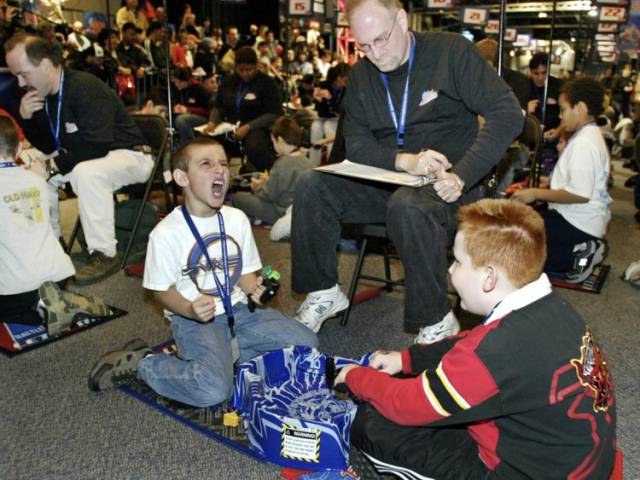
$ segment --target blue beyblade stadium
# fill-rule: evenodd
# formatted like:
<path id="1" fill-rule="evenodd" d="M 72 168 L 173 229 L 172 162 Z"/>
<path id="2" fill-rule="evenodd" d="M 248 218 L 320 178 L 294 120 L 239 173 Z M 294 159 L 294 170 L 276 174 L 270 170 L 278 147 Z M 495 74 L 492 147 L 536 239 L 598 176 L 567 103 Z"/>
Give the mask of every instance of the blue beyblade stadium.
<path id="1" fill-rule="evenodd" d="M 252 448 L 266 460 L 283 466 L 306 470 L 345 470 L 348 466 L 350 428 L 358 406 L 350 399 L 338 399 L 327 383 L 328 364 L 333 361 L 336 370 L 348 364 L 368 365 L 369 354 L 357 360 L 329 356 L 309 347 L 291 347 L 263 355 L 240 365 L 237 374 L 232 405 L 242 414 L 248 438 Z"/>

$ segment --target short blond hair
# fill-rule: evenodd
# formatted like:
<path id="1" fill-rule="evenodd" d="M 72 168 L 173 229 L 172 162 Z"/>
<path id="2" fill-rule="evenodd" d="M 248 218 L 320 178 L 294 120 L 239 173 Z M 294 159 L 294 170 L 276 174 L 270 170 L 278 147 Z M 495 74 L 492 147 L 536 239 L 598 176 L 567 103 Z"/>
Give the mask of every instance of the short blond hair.
<path id="1" fill-rule="evenodd" d="M 513 285 L 519 288 L 537 279 L 542 273 L 547 254 L 545 225 L 540 215 L 531 207 L 515 201 L 507 200 L 485 199 L 460 208 L 458 215 L 460 222 L 458 232 L 464 234 L 465 247 L 470 256 L 473 268 L 479 268 L 490 264 L 502 268 L 506 273 Z"/>

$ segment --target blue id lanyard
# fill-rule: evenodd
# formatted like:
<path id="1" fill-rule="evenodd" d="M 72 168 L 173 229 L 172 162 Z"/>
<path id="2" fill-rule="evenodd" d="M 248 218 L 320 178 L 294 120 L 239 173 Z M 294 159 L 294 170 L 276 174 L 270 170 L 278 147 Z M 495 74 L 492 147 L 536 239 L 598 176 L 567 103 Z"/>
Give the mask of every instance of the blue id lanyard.
<path id="1" fill-rule="evenodd" d="M 61 150 L 60 134 L 61 118 L 62 104 L 64 81 L 64 70 L 61 68 L 60 85 L 58 93 L 57 118 L 55 127 L 54 127 L 49 110 L 48 105 L 46 98 L 44 103 L 45 105 L 45 110 L 48 117 L 50 129 L 55 141 L 56 146 L 56 150 Z"/>
<path id="2" fill-rule="evenodd" d="M 229 266 L 227 244 L 223 217 L 219 209 L 217 215 L 219 226 L 220 239 L 222 252 L 222 259 L 224 279 L 224 284 L 223 286 L 215 273 L 214 265 L 210 258 L 207 248 L 194 223 L 186 207 L 182 205 L 181 210 L 186 222 L 205 257 L 218 291 L 220 294 L 227 318 L 231 336 L 235 338 L 235 329 L 234 331 L 235 322 L 233 314 L 233 307 L 231 301 L 231 285 L 229 273 Z"/>
<path id="3" fill-rule="evenodd" d="M 381 77 L 385 87 L 390 113 L 396 129 L 397 146 L 400 148 L 404 146 L 404 141 L 408 102 L 409 96 L 409 85 L 414 57 L 415 41 L 413 34 L 411 32 L 410 37 L 410 49 L 408 69 L 404 89 L 401 110 L 399 119 L 394 105 L 388 85 L 388 77 L 386 73 L 381 73 Z"/>
<path id="4" fill-rule="evenodd" d="M 11 161 L 6 161 L 8 162 L 0 162 L 0 169 L 17 167 L 17 165 L 15 162 Z"/>
<path id="5" fill-rule="evenodd" d="M 238 113 L 239 113 L 241 104 L 244 96 L 247 92 L 249 88 L 249 84 L 243 88 L 243 83 L 241 82 L 238 88 L 236 96 L 236 108 Z"/>

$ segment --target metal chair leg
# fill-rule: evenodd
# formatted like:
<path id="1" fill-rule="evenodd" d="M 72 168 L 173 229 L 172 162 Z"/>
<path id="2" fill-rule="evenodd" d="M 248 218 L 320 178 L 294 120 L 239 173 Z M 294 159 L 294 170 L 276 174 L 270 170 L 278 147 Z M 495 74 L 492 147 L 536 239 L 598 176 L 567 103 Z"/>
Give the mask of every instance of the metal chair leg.
<path id="1" fill-rule="evenodd" d="M 344 312 L 342 316 L 340 324 L 343 326 L 346 326 L 349 317 L 357 287 L 358 282 L 363 265 L 364 258 L 366 254 L 366 250 L 368 242 L 366 235 L 362 240 L 362 244 L 359 253 L 350 287 L 348 296 L 349 300 L 349 304 L 347 308 Z"/>

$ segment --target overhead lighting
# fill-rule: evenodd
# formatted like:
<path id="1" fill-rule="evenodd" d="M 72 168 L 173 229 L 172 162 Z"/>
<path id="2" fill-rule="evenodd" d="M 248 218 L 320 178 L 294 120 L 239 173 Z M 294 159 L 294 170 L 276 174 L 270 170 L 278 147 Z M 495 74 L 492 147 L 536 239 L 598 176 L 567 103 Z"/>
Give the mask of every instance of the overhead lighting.
<path id="1" fill-rule="evenodd" d="M 574 43 L 576 42 L 576 38 L 572 36 L 571 38 L 571 42 L 575 42 Z"/>
<path id="2" fill-rule="evenodd" d="M 545 12 L 539 12 L 538 17 L 541 18 L 547 18 L 548 16 L 549 15 Z"/>
<path id="3" fill-rule="evenodd" d="M 509 53 L 510 56 L 513 57 L 515 56 L 515 52 L 514 50 L 510 50 Z"/>
<path id="4" fill-rule="evenodd" d="M 595 7 L 591 7 L 593 8 L 588 12 L 588 16 L 595 17 L 598 15 L 597 9 Z"/>

